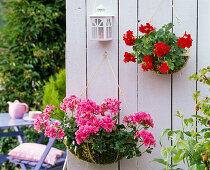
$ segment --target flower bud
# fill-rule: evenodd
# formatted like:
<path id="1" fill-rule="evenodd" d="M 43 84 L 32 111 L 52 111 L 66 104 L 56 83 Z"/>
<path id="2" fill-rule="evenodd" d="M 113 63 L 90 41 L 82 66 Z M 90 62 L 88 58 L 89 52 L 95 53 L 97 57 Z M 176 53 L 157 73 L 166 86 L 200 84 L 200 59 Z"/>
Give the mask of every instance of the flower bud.
<path id="1" fill-rule="evenodd" d="M 204 163 L 206 163 L 208 158 L 206 155 L 203 155 L 202 158 Z"/>
<path id="2" fill-rule="evenodd" d="M 195 107 L 195 111 L 198 111 L 199 109 L 199 104 L 196 104 Z"/>

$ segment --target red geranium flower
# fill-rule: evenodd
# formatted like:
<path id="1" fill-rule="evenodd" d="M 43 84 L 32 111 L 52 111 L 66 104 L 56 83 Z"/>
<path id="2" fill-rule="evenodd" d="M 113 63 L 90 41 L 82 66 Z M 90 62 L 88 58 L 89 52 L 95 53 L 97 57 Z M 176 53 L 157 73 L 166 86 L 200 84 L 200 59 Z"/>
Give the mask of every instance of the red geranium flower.
<path id="1" fill-rule="evenodd" d="M 169 46 L 168 45 L 163 43 L 164 42 L 159 42 L 161 43 L 156 43 L 154 46 L 156 47 L 155 50 L 156 55 L 159 57 L 163 57 L 163 55 L 169 54 L 167 53 L 171 50 L 169 50 Z"/>
<path id="2" fill-rule="evenodd" d="M 184 36 L 179 38 L 178 43 L 177 41 L 177 46 L 180 46 L 182 48 L 186 48 L 184 47 L 190 48 L 192 45 L 192 41 L 193 41 L 190 34 L 186 34 L 186 31 L 184 35 Z"/>
<path id="3" fill-rule="evenodd" d="M 152 56 L 151 58 L 149 54 L 148 56 L 145 55 L 144 59 L 142 60 L 143 64 L 142 62 L 142 68 L 144 72 L 150 70 L 154 69 L 154 65 L 153 67 L 152 62 L 154 62 L 154 58 Z"/>
<path id="4" fill-rule="evenodd" d="M 161 73 L 167 73 L 168 69 L 169 71 L 170 69 L 166 62 L 164 62 L 161 64 L 161 68 L 160 66 L 159 71 L 161 71 Z"/>
<path id="5" fill-rule="evenodd" d="M 144 26 L 141 24 L 140 28 L 139 26 L 139 31 L 143 33 L 146 33 L 147 35 L 152 31 L 156 29 L 157 28 L 155 28 L 151 25 L 149 24 L 151 23 L 146 23 L 146 25 Z"/>
<path id="6" fill-rule="evenodd" d="M 132 53 L 125 52 L 124 56 L 124 60 L 123 60 L 125 63 L 130 62 L 136 62 L 136 57 L 131 54 Z"/>
<path id="7" fill-rule="evenodd" d="M 133 31 L 128 30 L 126 33 L 126 34 L 123 35 L 123 40 L 124 40 L 126 45 L 131 46 L 133 46 L 135 43 L 135 37 L 133 35 Z"/>

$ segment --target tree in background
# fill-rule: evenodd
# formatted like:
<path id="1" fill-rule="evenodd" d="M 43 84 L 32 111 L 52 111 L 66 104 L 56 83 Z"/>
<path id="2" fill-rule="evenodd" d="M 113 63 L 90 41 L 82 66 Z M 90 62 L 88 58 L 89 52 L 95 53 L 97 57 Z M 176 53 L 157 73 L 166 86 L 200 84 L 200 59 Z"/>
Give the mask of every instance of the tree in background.
<path id="1" fill-rule="evenodd" d="M 0 86 L 4 89 L 0 91 L 0 112 L 8 111 L 7 101 L 13 101 L 17 99 L 25 102 L 32 108 L 38 109 L 40 107 L 42 98 L 44 81 L 47 81 L 50 75 L 52 75 L 65 66 L 65 29 L 66 25 L 65 20 L 65 1 L 61 0 L 11 0 L 5 5 L 8 12 L 6 16 L 6 21 L 7 23 L 4 30 L 0 33 L 0 48 L 5 49 L 0 52 Z"/>
<path id="2" fill-rule="evenodd" d="M 5 17 L 4 19 L 5 11 L 3 10 L 3 6 L 4 6 L 6 1 L 4 0 L 0 0 L 0 30 L 4 28 L 5 22 Z"/>
<path id="3" fill-rule="evenodd" d="M 56 114 L 52 117 L 61 120 L 63 119 L 64 113 L 61 109 L 60 111 L 60 104 L 66 96 L 66 74 L 65 69 L 63 69 L 58 72 L 60 73 L 57 73 L 54 75 L 50 77 L 49 82 L 46 82 L 46 83 L 43 89 L 44 93 L 43 98 L 43 105 L 41 110 L 44 110 L 47 104 L 48 105 L 54 105 L 56 109 Z"/>

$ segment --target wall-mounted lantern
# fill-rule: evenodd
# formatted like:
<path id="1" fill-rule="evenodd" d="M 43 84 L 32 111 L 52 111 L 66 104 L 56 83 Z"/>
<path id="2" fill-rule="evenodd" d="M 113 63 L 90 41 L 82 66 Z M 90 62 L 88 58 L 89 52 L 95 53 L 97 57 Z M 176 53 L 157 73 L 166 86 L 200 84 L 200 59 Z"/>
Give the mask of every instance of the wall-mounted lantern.
<path id="1" fill-rule="evenodd" d="M 107 13 L 105 8 L 101 5 L 100 5 L 96 8 L 97 12 L 91 15 L 90 16 L 91 35 L 91 40 L 104 41 L 108 41 L 113 39 L 113 18 L 114 16 Z"/>

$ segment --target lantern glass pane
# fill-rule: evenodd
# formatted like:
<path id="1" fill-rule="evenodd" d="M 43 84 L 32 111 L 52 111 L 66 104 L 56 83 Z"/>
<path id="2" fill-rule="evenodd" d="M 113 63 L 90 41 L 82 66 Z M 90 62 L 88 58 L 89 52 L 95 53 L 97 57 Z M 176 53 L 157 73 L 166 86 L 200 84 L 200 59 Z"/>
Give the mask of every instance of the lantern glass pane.
<path id="1" fill-rule="evenodd" d="M 92 27 L 92 39 L 97 39 L 97 27 Z"/>
<path id="2" fill-rule="evenodd" d="M 107 19 L 106 26 L 111 27 L 112 23 L 111 25 L 111 19 Z"/>
<path id="3" fill-rule="evenodd" d="M 95 22 L 97 26 L 98 24 L 98 19 L 95 19 Z"/>
<path id="4" fill-rule="evenodd" d="M 98 24 L 99 26 L 103 26 L 103 21 L 100 19 L 98 19 Z"/>
<path id="5" fill-rule="evenodd" d="M 108 27 L 106 28 L 107 32 L 106 30 L 107 36 L 107 38 L 112 38 L 112 28 L 110 27 Z"/>
<path id="6" fill-rule="evenodd" d="M 104 27 L 98 27 L 98 38 L 100 39 L 104 39 Z"/>
<path id="7" fill-rule="evenodd" d="M 94 20 L 92 20 L 92 26 L 96 26 L 96 21 Z"/>

